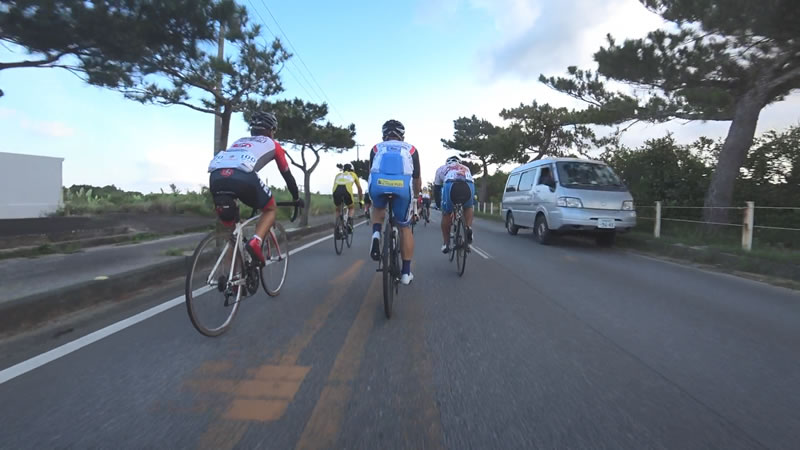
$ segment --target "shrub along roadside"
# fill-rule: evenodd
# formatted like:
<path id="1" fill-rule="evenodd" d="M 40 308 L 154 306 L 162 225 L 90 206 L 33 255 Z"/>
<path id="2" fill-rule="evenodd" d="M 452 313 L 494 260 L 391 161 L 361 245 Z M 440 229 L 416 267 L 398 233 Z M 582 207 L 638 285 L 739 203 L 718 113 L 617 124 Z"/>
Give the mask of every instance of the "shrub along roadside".
<path id="1" fill-rule="evenodd" d="M 170 186 L 171 193 L 142 194 L 138 192 L 124 191 L 114 186 L 97 187 L 85 185 L 75 185 L 69 188 L 64 188 L 64 204 L 55 215 L 96 215 L 121 212 L 130 213 L 181 214 L 190 214 L 213 217 L 214 211 L 212 198 L 205 186 L 198 192 L 191 191 L 182 192 L 173 185 Z M 310 215 L 315 215 L 333 213 L 334 209 L 331 195 L 312 194 Z M 288 191 L 272 187 L 272 191 L 277 201 L 291 201 L 291 196 Z M 287 220 L 292 212 L 292 208 L 280 208 L 278 218 Z M 249 217 L 252 210 L 241 204 L 241 217 Z"/>

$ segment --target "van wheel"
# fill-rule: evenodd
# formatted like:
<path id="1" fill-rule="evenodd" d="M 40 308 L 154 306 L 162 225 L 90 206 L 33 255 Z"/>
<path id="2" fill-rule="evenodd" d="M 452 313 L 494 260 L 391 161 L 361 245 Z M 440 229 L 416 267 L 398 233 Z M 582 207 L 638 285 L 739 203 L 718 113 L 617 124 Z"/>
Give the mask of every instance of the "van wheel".
<path id="1" fill-rule="evenodd" d="M 615 244 L 616 234 L 615 230 L 610 232 L 601 232 L 596 235 L 596 245 L 603 247 L 610 247 Z"/>
<path id="2" fill-rule="evenodd" d="M 539 243 L 543 245 L 547 245 L 551 242 L 553 233 L 549 228 L 544 214 L 541 213 L 537 215 L 534 226 L 534 237 Z"/>
<path id="3" fill-rule="evenodd" d="M 517 235 L 520 228 L 519 226 L 516 226 L 514 221 L 513 214 L 509 211 L 507 215 L 506 222 L 506 228 L 509 234 L 512 235 Z"/>

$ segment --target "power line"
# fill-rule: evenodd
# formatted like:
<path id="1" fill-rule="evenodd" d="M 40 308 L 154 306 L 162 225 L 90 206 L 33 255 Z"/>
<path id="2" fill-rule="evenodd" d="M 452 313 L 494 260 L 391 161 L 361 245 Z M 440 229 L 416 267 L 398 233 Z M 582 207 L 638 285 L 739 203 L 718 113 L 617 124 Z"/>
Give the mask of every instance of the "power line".
<path id="1" fill-rule="evenodd" d="M 298 85 L 306 94 L 310 98 L 314 100 L 322 100 L 322 98 L 317 92 L 313 95 L 309 92 L 308 88 L 304 85 L 291 69 L 288 65 L 284 65 L 284 67 L 292 78 L 296 81 Z M 278 38 L 278 37 L 267 24 L 264 18 L 256 8 L 252 1 L 248 0 L 254 11 L 258 16 L 267 30 L 273 37 Z M 307 85 L 313 89 L 313 87 L 309 81 L 303 77 Z M 261 36 L 267 46 L 269 46 L 269 44 L 263 36 Z M 299 72 L 301 75 L 302 77 L 302 72 Z M 292 62 L 290 58 L 290 63 Z"/>
<path id="2" fill-rule="evenodd" d="M 266 10 L 277 26 L 279 30 L 284 37 L 298 59 L 305 68 L 313 81 L 322 93 L 322 95 L 328 104 L 336 113 L 344 123 L 344 119 L 341 114 L 331 101 L 322 87 L 317 81 L 313 74 L 313 73 L 302 58 L 299 52 L 292 43 L 285 31 L 283 30 L 278 21 L 267 5 L 264 0 L 260 0 Z"/>

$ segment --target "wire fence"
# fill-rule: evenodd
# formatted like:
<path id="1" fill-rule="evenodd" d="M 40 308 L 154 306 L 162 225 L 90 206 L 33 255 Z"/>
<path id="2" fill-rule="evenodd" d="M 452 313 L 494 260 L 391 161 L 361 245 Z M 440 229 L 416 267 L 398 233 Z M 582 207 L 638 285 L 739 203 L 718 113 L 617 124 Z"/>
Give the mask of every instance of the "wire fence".
<path id="1" fill-rule="evenodd" d="M 746 202 L 743 206 L 719 207 L 666 205 L 657 201 L 655 205 L 636 205 L 637 225 L 635 230 L 651 233 L 657 238 L 666 237 L 687 245 L 698 246 L 714 245 L 732 249 L 740 248 L 750 252 L 753 248 L 764 249 L 777 249 L 795 252 L 800 251 L 800 206 L 759 206 L 752 202 Z M 496 202 L 480 202 L 475 205 L 480 212 L 493 215 L 502 215 L 501 203 Z M 712 220 L 704 216 L 708 210 L 716 210 Z"/>
<path id="2" fill-rule="evenodd" d="M 735 246 L 738 240 L 741 244 L 741 248 L 747 251 L 753 250 L 754 245 L 762 248 L 769 247 L 791 250 L 800 250 L 800 207 L 758 206 L 753 202 L 746 202 L 745 206 L 727 207 L 680 206 L 663 205 L 660 201 L 652 206 L 641 205 L 636 207 L 639 224 L 636 229 L 650 228 L 656 238 L 667 237 L 685 240 L 689 244 L 718 244 Z M 711 220 L 703 216 L 711 209 L 716 210 Z"/>

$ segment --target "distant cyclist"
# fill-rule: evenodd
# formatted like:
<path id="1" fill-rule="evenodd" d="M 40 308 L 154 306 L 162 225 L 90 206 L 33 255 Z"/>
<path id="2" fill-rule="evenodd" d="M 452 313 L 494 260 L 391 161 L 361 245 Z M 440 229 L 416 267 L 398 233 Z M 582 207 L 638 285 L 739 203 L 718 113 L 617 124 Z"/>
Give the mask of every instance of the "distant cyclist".
<path id="1" fill-rule="evenodd" d="M 363 198 L 363 193 L 358 176 L 352 170 L 352 164 L 345 164 L 342 168 L 341 172 L 335 176 L 333 187 L 333 200 L 336 207 L 334 222 L 338 219 L 339 209 L 344 202 L 348 207 L 348 212 L 345 216 L 347 225 L 352 229 L 352 225 L 355 207 L 353 199 L 353 184 L 357 187 L 360 204 Z"/>
<path id="2" fill-rule="evenodd" d="M 224 225 L 232 226 L 239 220 L 237 207 L 235 202 L 237 198 L 245 204 L 262 212 L 256 227 L 254 236 L 247 244 L 248 251 L 265 264 L 261 243 L 275 222 L 277 207 L 270 189 L 259 179 L 257 172 L 271 161 L 275 161 L 295 202 L 302 206 L 296 182 L 290 171 L 284 150 L 273 137 L 278 125 L 278 121 L 274 114 L 267 112 L 256 112 L 249 121 L 251 136 L 238 139 L 226 150 L 217 154 L 210 163 L 208 169 L 210 173 L 210 191 L 213 195 L 216 211 Z"/>
<path id="3" fill-rule="evenodd" d="M 373 260 L 380 261 L 380 237 L 388 202 L 385 194 L 394 194 L 392 207 L 395 221 L 401 233 L 402 276 L 400 281 L 406 286 L 414 279 L 410 269 L 414 250 L 414 238 L 410 228 L 413 207 L 421 187 L 419 153 L 414 146 L 403 141 L 405 130 L 403 124 L 396 120 L 389 120 L 382 125 L 383 142 L 376 144 L 370 153 L 370 164 L 369 191 L 373 206 L 372 216 L 373 234 L 370 254 Z"/>
<path id="4" fill-rule="evenodd" d="M 453 199 L 462 202 L 466 227 L 466 235 L 467 243 L 471 245 L 473 237 L 472 226 L 474 212 L 473 209 L 475 190 L 472 176 L 469 168 L 461 163 L 458 157 L 453 156 L 446 159 L 446 164 L 437 169 L 434 182 L 434 194 L 437 206 L 442 209 L 442 218 L 441 227 L 443 238 L 442 252 L 447 254 L 450 250 L 450 229 L 453 219 L 452 215 L 454 203 Z"/>
<path id="5" fill-rule="evenodd" d="M 422 202 L 422 208 L 424 208 L 426 213 L 426 221 L 430 223 L 430 213 L 431 199 L 430 194 L 427 188 L 423 189 L 423 190 L 421 194 Z"/>

